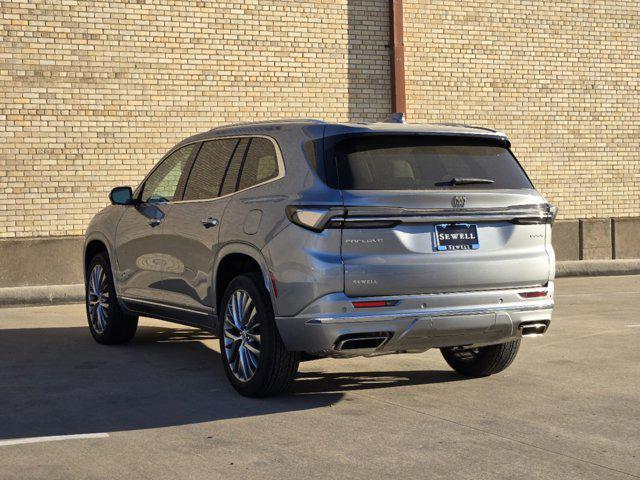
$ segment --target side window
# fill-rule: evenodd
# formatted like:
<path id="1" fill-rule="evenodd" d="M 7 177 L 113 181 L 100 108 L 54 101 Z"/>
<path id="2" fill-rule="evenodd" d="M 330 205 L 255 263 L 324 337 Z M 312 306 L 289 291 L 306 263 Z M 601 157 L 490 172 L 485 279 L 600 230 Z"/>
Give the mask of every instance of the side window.
<path id="1" fill-rule="evenodd" d="M 221 140 L 205 141 L 197 156 L 188 178 L 183 200 L 194 200 L 209 199 L 218 197 L 221 186 L 227 165 L 239 142 L 239 139 L 225 139 Z"/>
<path id="2" fill-rule="evenodd" d="M 278 176 L 278 167 L 275 148 L 272 142 L 266 138 L 256 137 L 251 139 L 248 151 L 245 159 L 243 163 L 238 190 L 241 190 L 261 183 Z"/>
<path id="3" fill-rule="evenodd" d="M 196 145 L 192 144 L 179 149 L 163 160 L 162 162 L 147 179 L 144 185 L 141 197 L 141 201 L 147 203 L 153 203 L 173 201 L 178 192 L 180 180 L 193 150 Z"/>
<path id="4" fill-rule="evenodd" d="M 221 195 L 225 195 L 236 191 L 236 186 L 243 159 L 244 159 L 248 141 L 245 137 L 239 143 L 228 166 L 223 183 L 223 186 L 221 191 Z"/>

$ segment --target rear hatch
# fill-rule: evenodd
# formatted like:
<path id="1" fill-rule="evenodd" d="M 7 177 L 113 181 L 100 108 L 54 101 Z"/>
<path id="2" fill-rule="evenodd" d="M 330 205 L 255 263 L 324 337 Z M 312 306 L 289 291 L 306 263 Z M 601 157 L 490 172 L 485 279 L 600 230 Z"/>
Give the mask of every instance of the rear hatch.
<path id="1" fill-rule="evenodd" d="M 353 137 L 341 140 L 327 150 L 335 168 L 334 187 L 341 189 L 345 210 L 342 220 L 342 255 L 345 271 L 345 294 L 356 297 L 468 291 L 545 285 L 549 279 L 550 265 L 546 244 L 546 226 L 553 218 L 550 208 L 536 191 L 504 140 L 492 138 L 407 136 L 395 134 Z"/>

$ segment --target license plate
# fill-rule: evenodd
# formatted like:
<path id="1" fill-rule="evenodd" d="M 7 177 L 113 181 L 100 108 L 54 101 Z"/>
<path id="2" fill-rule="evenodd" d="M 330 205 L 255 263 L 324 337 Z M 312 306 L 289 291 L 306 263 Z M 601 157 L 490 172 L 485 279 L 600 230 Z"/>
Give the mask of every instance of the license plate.
<path id="1" fill-rule="evenodd" d="M 473 250 L 479 248 L 479 242 L 477 230 L 477 226 L 472 224 L 440 224 L 435 226 L 435 246 L 437 251 L 464 250 Z"/>

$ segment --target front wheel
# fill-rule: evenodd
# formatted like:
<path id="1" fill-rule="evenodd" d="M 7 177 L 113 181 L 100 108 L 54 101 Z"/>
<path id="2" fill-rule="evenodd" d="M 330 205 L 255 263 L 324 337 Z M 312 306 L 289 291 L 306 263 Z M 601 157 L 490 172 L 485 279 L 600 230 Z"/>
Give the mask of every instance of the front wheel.
<path id="1" fill-rule="evenodd" d="M 284 392 L 291 386 L 299 365 L 300 357 L 299 353 L 286 350 L 276 326 L 271 302 L 260 275 L 253 273 L 238 276 L 231 281 L 222 299 L 219 318 L 219 333 L 222 362 L 227 376 L 234 388 L 242 395 L 253 397 L 263 397 L 276 395 Z"/>
<path id="2" fill-rule="evenodd" d="M 441 349 L 442 354 L 447 363 L 456 371 L 464 375 L 478 377 L 491 375 L 503 371 L 514 361 L 520 346 L 520 339 L 500 344 L 483 347 L 466 349 L 458 347 L 445 348 Z"/>
<path id="3" fill-rule="evenodd" d="M 85 286 L 86 294 L 86 311 L 90 330 L 92 335 L 97 342 L 103 344 L 118 344 L 128 342 L 135 334 L 138 322 L 138 317 L 124 312 L 120 306 L 117 299 L 108 256 L 103 252 L 93 257 L 87 269 Z"/>

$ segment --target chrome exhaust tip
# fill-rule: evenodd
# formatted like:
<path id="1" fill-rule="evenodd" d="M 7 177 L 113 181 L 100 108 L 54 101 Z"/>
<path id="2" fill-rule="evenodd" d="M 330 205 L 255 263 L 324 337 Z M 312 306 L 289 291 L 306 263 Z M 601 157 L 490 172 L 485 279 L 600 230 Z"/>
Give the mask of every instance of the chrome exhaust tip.
<path id="1" fill-rule="evenodd" d="M 386 332 L 374 333 L 352 334 L 344 335 L 338 339 L 335 346 L 335 350 L 339 351 L 350 350 L 359 350 L 363 349 L 370 350 L 374 350 L 380 347 L 389 340 L 391 334 Z"/>
<path id="2" fill-rule="evenodd" d="M 522 322 L 518 327 L 520 331 L 522 336 L 535 336 L 544 334 L 547 330 L 549 325 L 549 321 L 534 321 L 530 322 Z"/>

